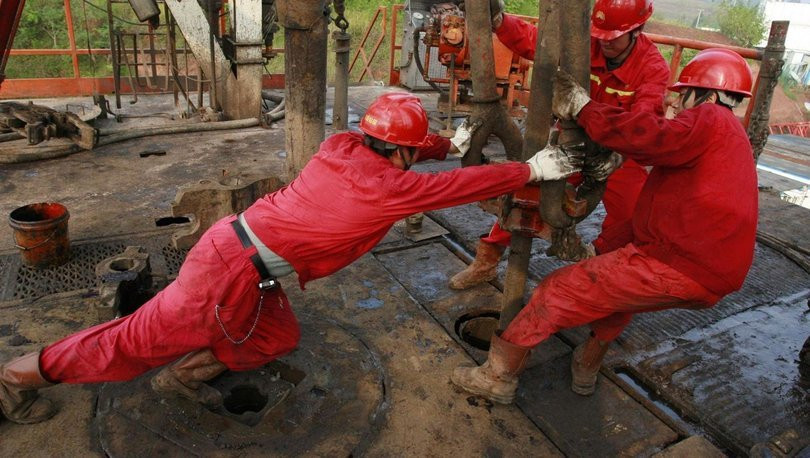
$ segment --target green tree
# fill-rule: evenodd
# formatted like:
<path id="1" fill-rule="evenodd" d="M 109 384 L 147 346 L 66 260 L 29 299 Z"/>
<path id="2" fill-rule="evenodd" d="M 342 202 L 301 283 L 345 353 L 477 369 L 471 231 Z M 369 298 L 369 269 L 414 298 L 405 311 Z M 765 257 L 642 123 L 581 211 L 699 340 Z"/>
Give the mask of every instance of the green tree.
<path id="1" fill-rule="evenodd" d="M 764 21 L 764 14 L 757 4 L 749 4 L 738 1 L 730 3 L 724 0 L 720 7 L 719 22 L 721 33 L 738 42 L 741 46 L 750 47 L 759 43 L 765 37 L 766 27 Z"/>

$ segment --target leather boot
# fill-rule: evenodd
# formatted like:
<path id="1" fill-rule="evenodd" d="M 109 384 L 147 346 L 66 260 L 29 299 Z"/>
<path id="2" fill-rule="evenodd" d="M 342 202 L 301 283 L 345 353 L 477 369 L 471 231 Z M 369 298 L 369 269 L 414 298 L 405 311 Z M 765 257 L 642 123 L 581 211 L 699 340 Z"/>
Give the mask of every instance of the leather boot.
<path id="1" fill-rule="evenodd" d="M 490 281 L 496 278 L 497 274 L 497 265 L 506 247 L 479 240 L 476 252 L 476 256 L 472 263 L 467 268 L 453 276 L 449 281 L 450 288 L 458 290 L 463 290 L 484 282 Z"/>
<path id="2" fill-rule="evenodd" d="M 5 417 L 11 421 L 20 424 L 28 424 L 37 423 L 50 418 L 58 411 L 49 399 L 39 397 L 37 389 L 54 385 L 43 378 L 39 366 L 39 352 L 27 354 L 0 366 L 0 409 Z"/>
<path id="3" fill-rule="evenodd" d="M 514 400 L 515 392 L 518 385 L 518 377 L 524 369 L 532 348 L 512 344 L 500 338 L 498 334 L 492 336 L 487 362 L 482 365 L 475 367 L 466 367 L 462 366 L 455 368 L 451 378 L 452 383 L 471 393 L 482 396 L 492 401 L 503 404 L 509 404 Z"/>
<path id="4" fill-rule="evenodd" d="M 571 387 L 572 391 L 580 395 L 589 396 L 595 392 L 595 387 L 600 367 L 603 359 L 608 349 L 610 341 L 602 341 L 592 336 L 575 348 L 572 357 L 571 367 L 572 381 Z"/>
<path id="5" fill-rule="evenodd" d="M 162 395 L 178 395 L 202 404 L 207 407 L 214 408 L 222 404 L 222 393 L 202 382 L 212 379 L 228 368 L 216 358 L 210 349 L 206 349 L 190 353 L 166 367 L 152 378 L 151 383 L 153 390 Z"/>

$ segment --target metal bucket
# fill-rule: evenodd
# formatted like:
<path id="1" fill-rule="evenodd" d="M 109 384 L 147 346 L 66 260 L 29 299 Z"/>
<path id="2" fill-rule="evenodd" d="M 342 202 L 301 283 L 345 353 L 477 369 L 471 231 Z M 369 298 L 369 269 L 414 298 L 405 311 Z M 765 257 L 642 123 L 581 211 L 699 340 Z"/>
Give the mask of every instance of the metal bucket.
<path id="1" fill-rule="evenodd" d="M 13 210 L 9 216 L 9 223 L 14 233 L 15 246 L 21 251 L 22 260 L 24 264 L 35 268 L 45 268 L 66 263 L 70 257 L 70 250 L 68 234 L 68 225 L 69 213 L 66 207 L 58 203 L 52 202 L 28 204 Z"/>

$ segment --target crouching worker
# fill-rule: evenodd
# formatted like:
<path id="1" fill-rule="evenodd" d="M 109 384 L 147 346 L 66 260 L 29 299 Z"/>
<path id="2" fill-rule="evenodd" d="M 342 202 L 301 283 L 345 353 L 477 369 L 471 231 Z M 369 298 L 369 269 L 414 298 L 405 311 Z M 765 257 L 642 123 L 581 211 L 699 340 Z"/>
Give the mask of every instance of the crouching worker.
<path id="1" fill-rule="evenodd" d="M 428 134 L 428 119 L 419 99 L 409 94 L 385 94 L 373 102 L 360 123 L 361 133 L 339 133 L 326 140 L 298 177 L 287 186 L 258 200 L 242 214 L 229 216 L 212 225 L 190 251 L 175 281 L 129 316 L 78 332 L 42 349 L 0 365 L 0 407 L 5 418 L 21 424 L 34 423 L 50 418 L 57 412 L 51 402 L 38 396 L 37 389 L 57 383 L 91 383 L 129 380 L 153 368 L 169 364 L 152 379 L 152 387 L 161 394 L 180 395 L 212 407 L 222 403 L 221 393 L 204 383 L 228 369 L 239 371 L 257 368 L 293 350 L 299 340 L 299 325 L 277 278 L 296 271 L 301 287 L 308 281 L 330 275 L 362 256 L 383 238 L 395 222 L 414 213 L 473 202 L 514 191 L 531 180 L 563 178 L 579 170 L 578 160 L 553 149 L 543 150 L 528 161 L 465 168 L 436 174 L 407 171 L 412 164 L 422 159 L 444 159 L 448 153 L 465 154 L 473 126 L 463 126 L 451 141 Z"/>
<path id="2" fill-rule="evenodd" d="M 575 119 L 594 141 L 652 169 L 640 196 L 631 221 L 624 229 L 624 247 L 557 270 L 538 284 L 528 304 L 501 334 L 493 336 L 487 362 L 476 368 L 457 367 L 451 377 L 453 383 L 468 391 L 501 403 L 511 403 L 530 350 L 559 330 L 589 324 L 592 336 L 574 350 L 571 365 L 573 391 L 584 396 L 594 393 L 598 371 L 608 347 L 630 321 L 633 314 L 675 308 L 697 309 L 711 307 L 726 295 L 740 288 L 752 263 L 757 219 L 757 179 L 752 151 L 747 135 L 731 108 L 750 95 L 751 77 L 747 64 L 736 52 L 720 49 L 709 49 L 699 52 L 682 71 L 678 81 L 670 89 L 681 94 L 674 106 L 676 117 L 670 121 L 651 112 L 631 112 L 590 100 L 588 92 L 567 75 L 557 75 L 552 109 L 560 119 Z"/>

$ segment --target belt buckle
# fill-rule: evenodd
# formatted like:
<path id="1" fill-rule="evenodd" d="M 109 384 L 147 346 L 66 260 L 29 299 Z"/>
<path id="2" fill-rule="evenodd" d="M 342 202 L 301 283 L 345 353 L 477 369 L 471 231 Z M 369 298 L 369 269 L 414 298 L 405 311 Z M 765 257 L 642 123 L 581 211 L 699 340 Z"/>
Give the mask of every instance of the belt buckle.
<path id="1" fill-rule="evenodd" d="M 279 285 L 279 282 L 274 278 L 270 278 L 262 280 L 258 283 L 259 290 L 269 290 L 275 288 Z"/>

